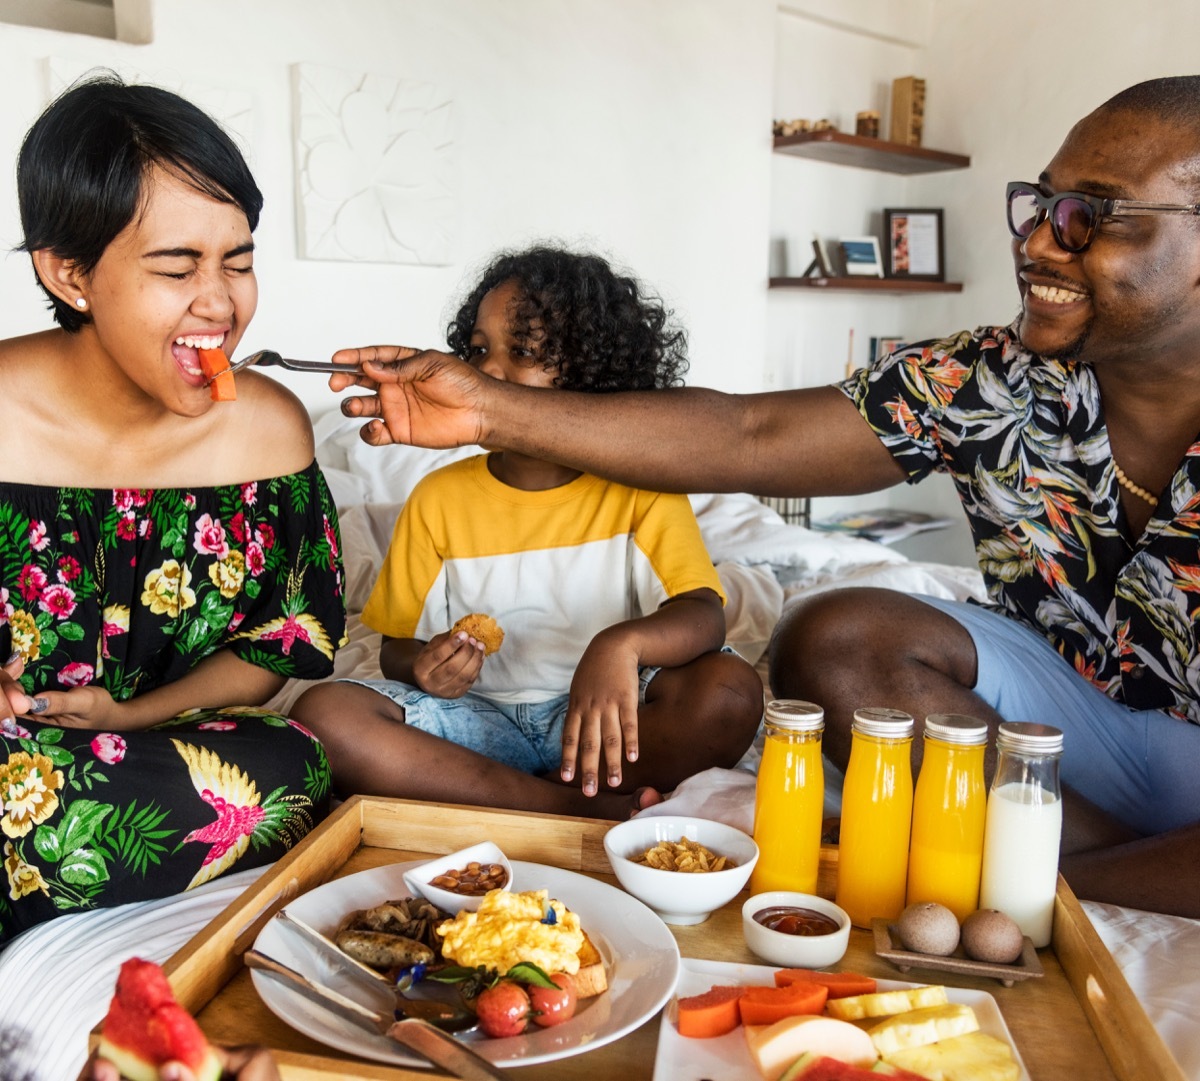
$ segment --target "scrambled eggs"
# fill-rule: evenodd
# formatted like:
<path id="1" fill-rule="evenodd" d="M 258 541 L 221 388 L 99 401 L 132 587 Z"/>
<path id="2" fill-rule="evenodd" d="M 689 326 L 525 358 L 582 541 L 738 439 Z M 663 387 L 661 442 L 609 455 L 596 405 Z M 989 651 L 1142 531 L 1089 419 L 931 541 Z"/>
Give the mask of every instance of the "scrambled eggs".
<path id="1" fill-rule="evenodd" d="M 532 962 L 548 973 L 563 972 L 574 975 L 580 967 L 579 955 L 584 939 L 579 917 L 557 901 L 548 901 L 548 890 L 517 892 L 494 890 L 485 896 L 477 912 L 462 910 L 454 918 L 438 925 L 437 932 L 442 938 L 442 953 L 444 957 L 466 967 L 483 966 L 503 973 L 520 962 Z M 554 910 L 557 922 L 550 924 L 542 922 L 548 907 Z"/>

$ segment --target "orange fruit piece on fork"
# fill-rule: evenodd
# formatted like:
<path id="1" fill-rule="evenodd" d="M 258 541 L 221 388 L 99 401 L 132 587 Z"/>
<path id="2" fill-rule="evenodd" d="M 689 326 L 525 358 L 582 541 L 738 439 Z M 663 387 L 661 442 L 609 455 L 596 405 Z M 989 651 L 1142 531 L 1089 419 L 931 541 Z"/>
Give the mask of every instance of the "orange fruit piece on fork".
<path id="1" fill-rule="evenodd" d="M 230 367 L 230 362 L 222 350 L 199 349 L 198 352 L 201 369 L 210 381 L 211 396 L 213 401 L 236 401 L 236 389 L 234 377 Z"/>

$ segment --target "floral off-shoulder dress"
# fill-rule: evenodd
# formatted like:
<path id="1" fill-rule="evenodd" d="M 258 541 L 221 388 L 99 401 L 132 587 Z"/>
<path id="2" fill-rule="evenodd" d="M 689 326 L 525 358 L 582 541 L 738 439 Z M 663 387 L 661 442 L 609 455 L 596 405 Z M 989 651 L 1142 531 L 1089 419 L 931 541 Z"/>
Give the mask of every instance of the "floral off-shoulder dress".
<path id="1" fill-rule="evenodd" d="M 228 649 L 242 660 L 287 677 L 322 678 L 332 673 L 334 653 L 345 633 L 340 546 L 333 502 L 315 462 L 302 472 L 248 483 L 182 490 L 101 490 L 0 483 L 0 661 L 18 652 L 26 659 L 22 684 L 29 695 L 95 684 L 121 702 L 176 680 L 217 650 Z M 230 870 L 260 865 L 278 858 L 327 813 L 331 783 L 328 760 L 311 733 L 282 716 L 253 706 L 216 709 L 199 707 L 151 729 L 121 732 L 60 728 L 25 714 L 12 732 L 0 729 L 0 943 L 36 923 L 73 911 L 159 897 L 189 889 Z"/>

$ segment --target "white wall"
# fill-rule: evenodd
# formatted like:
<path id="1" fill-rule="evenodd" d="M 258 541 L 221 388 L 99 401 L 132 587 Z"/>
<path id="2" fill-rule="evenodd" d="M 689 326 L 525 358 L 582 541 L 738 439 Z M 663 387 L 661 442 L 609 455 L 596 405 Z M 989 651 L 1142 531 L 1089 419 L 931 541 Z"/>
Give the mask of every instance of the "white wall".
<path id="1" fill-rule="evenodd" d="M 631 269 L 658 290 L 690 329 L 693 382 L 733 390 L 760 389 L 765 355 L 766 243 L 769 210 L 771 81 L 774 22 L 773 0 L 401 0 L 153 0 L 154 41 L 140 46 L 0 23 L 0 160 L 13 163 L 22 136 L 47 101 L 46 57 L 105 66 L 168 86 L 201 88 L 248 98 L 252 105 L 249 154 L 268 203 L 255 240 L 262 301 L 242 348 L 269 347 L 294 356 L 322 358 L 341 346 L 378 342 L 441 345 L 450 302 L 467 286 L 470 274 L 495 249 L 550 237 L 593 247 Z M 300 62 L 432 82 L 448 88 L 455 107 L 459 213 L 453 265 L 437 268 L 299 260 L 296 256 L 290 65 Z M 7 336 L 49 326 L 25 255 L 13 253 L 0 260 L 0 332 Z M 0 246 L 7 254 L 20 240 L 12 166 L 0 171 Z M 316 413 L 336 404 L 319 377 L 284 376 Z"/>

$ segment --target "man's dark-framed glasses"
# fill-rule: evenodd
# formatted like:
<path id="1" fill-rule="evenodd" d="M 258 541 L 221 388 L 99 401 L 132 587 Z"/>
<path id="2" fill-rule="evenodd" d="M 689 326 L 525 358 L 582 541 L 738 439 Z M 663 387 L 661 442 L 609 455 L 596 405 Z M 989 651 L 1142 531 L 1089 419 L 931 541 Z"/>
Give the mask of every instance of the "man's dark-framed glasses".
<path id="1" fill-rule="evenodd" d="M 1037 184 L 1025 182 L 1009 182 L 1006 191 L 1008 229 L 1015 239 L 1028 238 L 1044 219 L 1049 219 L 1053 237 L 1060 248 L 1071 253 L 1084 252 L 1092 242 L 1098 225 L 1106 217 L 1129 214 L 1159 213 L 1200 215 L 1200 204 L 1170 204 L 1106 198 L 1081 192 L 1062 192 L 1052 195 L 1045 195 Z"/>

